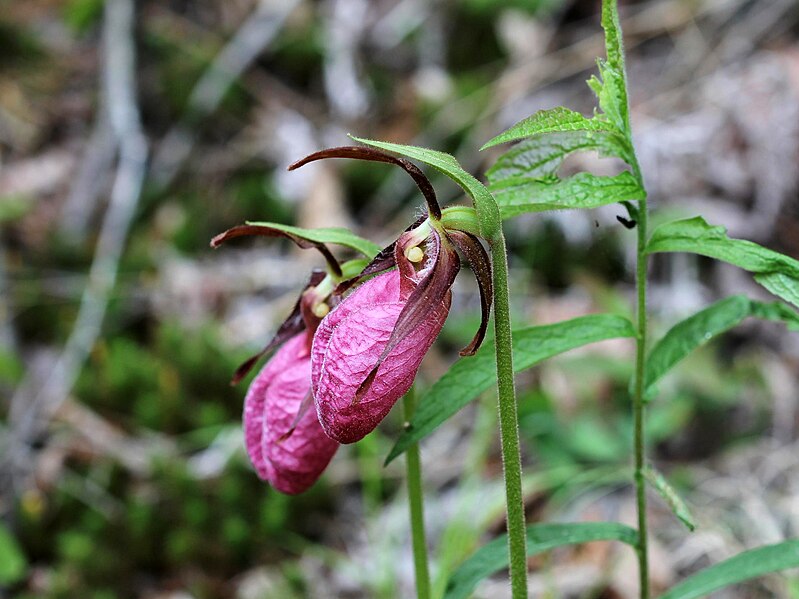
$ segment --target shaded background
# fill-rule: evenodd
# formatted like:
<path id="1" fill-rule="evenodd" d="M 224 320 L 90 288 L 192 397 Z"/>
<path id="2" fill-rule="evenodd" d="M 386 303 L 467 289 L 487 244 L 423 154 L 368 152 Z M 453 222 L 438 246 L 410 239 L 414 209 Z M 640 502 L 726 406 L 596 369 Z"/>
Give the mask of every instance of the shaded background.
<path id="1" fill-rule="evenodd" d="M 451 151 L 478 176 L 498 154 L 476 152 L 487 139 L 536 110 L 563 104 L 590 114 L 594 98 L 584 84 L 603 49 L 596 3 L 572 0 L 456 1 L 391 0 L 267 1 L 0 0 L 0 590 L 7 597 L 168 598 L 408 597 L 414 593 L 401 460 L 384 470 L 381 463 L 401 427 L 397 413 L 360 444 L 342 448 L 319 484 L 301 497 L 283 497 L 258 480 L 243 454 L 239 420 L 244 387 L 227 385 L 234 368 L 271 335 L 318 259 L 274 241 L 243 242 L 212 252 L 207 243 L 215 233 L 248 219 L 316 226 L 345 225 L 384 245 L 408 224 L 421 202 L 409 179 L 385 166 L 337 161 L 286 173 L 285 165 L 320 147 L 347 144 L 346 132 Z M 622 3 L 634 132 L 656 219 L 700 214 L 729 232 L 799 257 L 799 8 L 794 0 L 653 0 Z M 650 414 L 652 458 L 686 497 L 700 527 L 689 536 L 659 499 L 653 498 L 653 577 L 656 588 L 745 548 L 799 535 L 799 339 L 778 325 L 749 322 L 692 356 L 665 381 Z M 528 520 L 634 519 L 627 469 L 631 431 L 626 389 L 633 357 L 630 342 L 615 341 L 569 353 L 518 377 Z M 630 314 L 634 234 L 617 223 L 618 207 L 523 218 L 507 223 L 516 323 L 548 323 L 595 311 Z M 422 445 L 433 572 L 439 591 L 449 570 L 503 527 L 501 471 L 492 394 L 462 412 Z M 531 561 L 531 595 L 561 597 L 634 597 L 634 555 L 612 544 L 591 544 Z M 702 306 L 731 292 L 766 298 L 745 273 L 696 256 L 670 255 L 653 259 L 651 305 L 655 334 Z M 480 319 L 476 284 L 462 274 L 444 335 L 421 369 L 421 387 L 445 371 Z M 770 577 L 718 597 L 799 597 L 799 577 L 789 574 Z M 569 158 L 563 169 L 611 172 L 619 165 L 588 154 Z M 508 590 L 501 576 L 483 583 L 477 597 L 500 597 Z M 451 182 L 434 178 L 443 201 L 465 202 Z"/>

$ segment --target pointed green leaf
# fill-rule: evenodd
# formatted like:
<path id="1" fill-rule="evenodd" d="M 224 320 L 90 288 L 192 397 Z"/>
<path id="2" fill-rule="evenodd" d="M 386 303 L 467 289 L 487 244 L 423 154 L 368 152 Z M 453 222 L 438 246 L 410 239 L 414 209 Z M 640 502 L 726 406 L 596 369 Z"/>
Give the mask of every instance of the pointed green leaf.
<path id="1" fill-rule="evenodd" d="M 588 82 L 590 87 L 597 94 L 602 112 L 608 117 L 607 121 L 600 118 L 587 118 L 581 114 L 562 107 L 540 111 L 514 125 L 485 144 L 481 149 L 485 149 L 499 144 L 547 133 L 569 131 L 611 131 L 616 130 L 622 133 L 622 138 L 629 137 L 629 123 L 624 54 L 617 5 L 615 0 L 603 0 L 601 22 L 605 35 L 607 61 L 599 60 L 600 79 L 593 77 Z"/>
<path id="2" fill-rule="evenodd" d="M 599 115 L 595 118 L 601 122 L 607 121 L 609 125 L 618 130 L 625 136 L 629 138 L 629 129 L 626 85 L 623 75 L 614 69 L 610 68 L 605 61 L 599 60 L 599 77 L 593 75 L 587 82 L 588 86 L 593 90 L 597 97 L 600 111 Z"/>
<path id="3" fill-rule="evenodd" d="M 612 522 L 586 522 L 584 523 L 540 524 L 528 526 L 526 531 L 527 541 L 527 555 L 532 556 L 557 547 L 596 541 L 620 541 L 634 547 L 638 538 L 637 531 L 627 526 Z M 464 599 L 469 597 L 481 580 L 507 567 L 508 563 L 508 548 L 506 535 L 501 535 L 479 549 L 470 557 L 453 573 L 448 582 L 444 599 Z"/>
<path id="4" fill-rule="evenodd" d="M 695 530 L 696 526 L 695 522 L 686 504 L 682 498 L 659 471 L 648 465 L 644 470 L 644 475 L 646 479 L 655 489 L 666 502 L 675 516 L 692 532 Z"/>
<path id="5" fill-rule="evenodd" d="M 278 223 L 266 222 L 247 222 L 248 225 L 268 227 L 297 237 L 311 242 L 329 244 L 335 244 L 350 248 L 363 254 L 371 259 L 380 251 L 381 247 L 368 240 L 360 237 L 345 228 L 327 228 L 307 229 Z"/>
<path id="6" fill-rule="evenodd" d="M 589 173 L 579 173 L 566 179 L 553 183 L 549 183 L 526 179 L 510 179 L 490 188 L 498 202 L 503 220 L 525 213 L 569 209 L 589 209 L 629 200 L 644 200 L 645 193 L 631 174 L 625 171 L 615 176 L 599 176 Z"/>
<path id="7" fill-rule="evenodd" d="M 709 225 L 701 216 L 662 224 L 654 231 L 647 245 L 646 250 L 648 254 L 660 252 L 691 252 L 724 261 L 757 274 L 756 281 L 780 298 L 799 307 L 799 261 L 749 241 L 728 237 L 724 227 Z"/>
<path id="8" fill-rule="evenodd" d="M 388 463 L 401 454 L 411 445 L 429 434 L 483 391 L 496 384 L 496 372 L 493 342 L 486 342 L 474 356 L 461 358 L 420 399 L 416 411 L 408 429 L 403 432 L 387 458 Z M 605 314 L 594 314 L 550 325 L 534 326 L 513 332 L 513 362 L 515 371 L 519 372 L 553 356 L 575 348 L 605 339 L 635 336 L 635 331 L 630 321 L 620 316 Z"/>
<path id="9" fill-rule="evenodd" d="M 557 177 L 557 172 L 566 157 L 573 153 L 583 151 L 597 151 L 601 157 L 618 157 L 629 163 L 631 154 L 629 144 L 617 133 L 606 131 L 592 131 L 585 130 L 552 133 L 523 140 L 498 158 L 494 165 L 486 172 L 487 178 L 492 185 L 500 183 L 505 179 L 522 177 L 534 179 L 553 179 Z"/>
<path id="10" fill-rule="evenodd" d="M 360 258 L 358 259 L 353 259 L 341 264 L 342 278 L 345 281 L 357 277 L 366 267 L 370 263 L 370 259 Z"/>
<path id="11" fill-rule="evenodd" d="M 717 302 L 675 325 L 657 342 L 648 355 L 646 362 L 644 384 L 647 395 L 651 395 L 653 385 L 681 360 L 716 336 L 736 326 L 748 317 L 753 316 L 769 320 L 785 322 L 791 330 L 799 330 L 799 314 L 782 303 L 765 303 L 752 300 L 744 296 L 739 295 L 726 298 Z"/>
<path id="12" fill-rule="evenodd" d="M 799 262 L 775 251 L 763 247 L 750 241 L 727 237 L 726 227 L 709 225 L 701 216 L 664 223 L 655 229 L 647 245 L 646 253 L 667 252 L 688 252 L 697 253 L 731 263 L 751 272 L 786 272 L 799 275 Z"/>
<path id="13" fill-rule="evenodd" d="M 785 323 L 789 331 L 799 331 L 799 313 L 787 305 L 780 302 L 772 302 L 768 303 L 750 300 L 751 316 L 766 320 Z"/>
<path id="14" fill-rule="evenodd" d="M 784 299 L 795 306 L 799 307 L 799 288 L 796 277 L 780 272 L 771 272 L 767 273 L 759 273 L 754 276 L 756 282 L 757 282 L 773 294 Z"/>
<path id="15" fill-rule="evenodd" d="M 705 596 L 716 590 L 770 573 L 799 566 L 799 540 L 795 539 L 746 551 L 722 562 L 704 569 L 684 580 L 659 597 L 659 599 L 694 599 Z"/>
<path id="16" fill-rule="evenodd" d="M 607 61 L 607 65 L 611 68 L 623 73 L 625 69 L 625 62 L 620 21 L 618 11 L 617 0 L 603 0 L 602 4 L 601 23 L 604 30 Z"/>
<path id="17" fill-rule="evenodd" d="M 355 141 L 401 155 L 411 159 L 419 161 L 433 167 L 456 182 L 472 197 L 479 221 L 482 236 L 488 240 L 493 239 L 500 230 L 501 224 L 499 211 L 495 200 L 486 187 L 464 169 L 452 155 L 426 148 L 365 139 L 351 136 Z"/>
<path id="18" fill-rule="evenodd" d="M 13 584 L 19 581 L 25 576 L 28 566 L 27 561 L 23 552 L 15 538 L 2 522 L 0 522 L 0 586 L 4 586 Z"/>
<path id="19" fill-rule="evenodd" d="M 598 60 L 599 72 L 599 78 L 593 77 L 588 81 L 588 85 L 597 95 L 600 109 L 610 122 L 629 139 L 630 132 L 628 100 L 625 65 L 622 36 L 616 0 L 603 0 L 601 22 L 605 35 L 605 40 L 607 60 Z"/>
<path id="20" fill-rule="evenodd" d="M 530 137 L 559 132 L 588 132 L 613 133 L 608 123 L 594 118 L 588 118 L 581 114 L 564 107 L 558 107 L 550 109 L 541 110 L 517 123 L 502 133 L 493 138 L 482 146 L 482 150 L 504 143 L 515 141 Z"/>

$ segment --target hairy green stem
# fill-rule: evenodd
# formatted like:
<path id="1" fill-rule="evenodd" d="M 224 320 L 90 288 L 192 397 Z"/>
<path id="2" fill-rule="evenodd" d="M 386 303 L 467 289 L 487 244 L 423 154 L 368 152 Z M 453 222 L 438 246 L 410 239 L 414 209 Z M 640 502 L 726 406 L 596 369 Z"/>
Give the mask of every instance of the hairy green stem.
<path id="1" fill-rule="evenodd" d="M 418 443 L 414 443 L 406 451 L 406 466 L 412 541 L 417 597 L 419 599 L 429 599 L 431 595 L 431 588 L 428 564 L 423 507 L 423 496 L 420 455 Z M 410 422 L 416 407 L 416 399 L 413 386 L 403 398 L 403 414 L 406 423 Z"/>
<path id="2" fill-rule="evenodd" d="M 512 599 L 527 599 L 526 539 L 524 507 L 521 480 L 522 476 L 517 407 L 514 380 L 508 278 L 507 252 L 504 237 L 501 231 L 491 242 L 493 270 L 495 339 L 498 386 L 498 407 L 507 509 L 507 528 L 509 547 L 509 565 Z"/>
<path id="3" fill-rule="evenodd" d="M 648 258 L 645 251 L 647 240 L 647 203 L 645 198 L 639 202 L 638 209 L 637 230 L 638 234 L 637 241 L 636 283 L 637 293 L 637 328 L 635 382 L 633 402 L 635 471 L 634 470 L 639 536 L 637 550 L 639 564 L 640 594 L 641 599 L 649 599 L 648 532 L 646 490 L 646 481 L 644 476 L 645 458 L 645 421 L 644 380 L 647 334 L 647 310 L 646 306 Z M 635 177 L 643 190 L 643 179 L 636 158 L 633 167 Z"/>

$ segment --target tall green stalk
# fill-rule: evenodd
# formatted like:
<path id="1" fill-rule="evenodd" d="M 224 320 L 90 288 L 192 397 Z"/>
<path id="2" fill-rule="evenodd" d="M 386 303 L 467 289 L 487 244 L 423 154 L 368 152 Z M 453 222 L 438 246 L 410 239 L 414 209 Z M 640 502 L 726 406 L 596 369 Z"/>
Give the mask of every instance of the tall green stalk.
<path id="1" fill-rule="evenodd" d="M 636 275 L 637 301 L 637 328 L 635 382 L 633 402 L 634 430 L 635 482 L 639 538 L 637 548 L 639 565 L 640 595 L 641 599 L 649 599 L 648 532 L 646 492 L 646 481 L 644 476 L 645 458 L 645 424 L 644 375 L 646 355 L 647 327 L 647 311 L 646 304 L 648 259 L 645 251 L 647 240 L 647 202 L 644 198 L 638 203 L 637 228 L 637 252 Z M 643 190 L 644 184 L 636 157 L 633 166 L 634 175 Z"/>
<path id="2" fill-rule="evenodd" d="M 423 507 L 423 493 L 421 471 L 420 455 L 418 443 L 414 443 L 406 450 L 406 466 L 412 541 L 417 599 L 430 599 L 431 593 L 431 588 L 428 564 Z M 403 399 L 403 414 L 406 422 L 410 422 L 416 407 L 416 400 L 414 388 L 412 386 Z"/>
<path id="3" fill-rule="evenodd" d="M 648 257 L 646 253 L 648 218 L 648 209 L 643 178 L 633 142 L 627 84 L 621 28 L 618 16 L 617 0 L 603 0 L 602 8 L 608 60 L 616 63 L 617 68 L 621 68 L 624 107 L 622 128 L 631 148 L 631 166 L 633 174 L 644 196 L 638 203 L 636 216 L 637 234 L 636 266 L 637 324 L 635 379 L 633 402 L 634 440 L 634 480 L 636 491 L 638 534 L 637 552 L 639 567 L 640 599 L 649 599 L 650 593 L 648 555 L 648 530 L 645 469 L 646 449 L 644 385 L 647 335 L 647 289 Z"/>
<path id="4" fill-rule="evenodd" d="M 498 405 L 502 455 L 506 493 L 510 580 L 513 599 L 527 599 L 526 538 L 524 509 L 521 480 L 522 476 L 517 407 L 514 380 L 508 278 L 507 252 L 504 237 L 501 231 L 492 241 L 491 246 L 493 269 L 495 341 L 498 388 Z"/>

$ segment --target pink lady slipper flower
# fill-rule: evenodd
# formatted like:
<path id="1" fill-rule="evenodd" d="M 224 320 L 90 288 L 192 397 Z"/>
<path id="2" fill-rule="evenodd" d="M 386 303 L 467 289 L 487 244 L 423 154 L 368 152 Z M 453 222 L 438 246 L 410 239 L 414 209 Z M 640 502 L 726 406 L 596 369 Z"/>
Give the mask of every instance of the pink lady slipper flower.
<path id="1" fill-rule="evenodd" d="M 311 358 L 313 396 L 321 425 L 330 437 L 341 443 L 351 443 L 361 439 L 379 424 L 399 398 L 409 390 L 423 358 L 440 332 L 450 308 L 452 284 L 460 268 L 460 259 L 456 250 L 460 250 L 471 264 L 480 286 L 482 310 L 482 322 L 472 342 L 460 354 L 471 355 L 478 349 L 484 337 L 493 296 L 489 258 L 478 238 L 467 232 L 445 226 L 432 186 L 420 170 L 408 161 L 375 150 L 358 147 L 343 147 L 326 150 L 309 156 L 289 168 L 295 168 L 320 158 L 345 157 L 393 163 L 403 168 L 414 178 L 427 200 L 428 215 L 418 220 L 364 269 L 359 279 L 378 274 L 362 284 L 323 319 L 314 337 Z"/>
<path id="2" fill-rule="evenodd" d="M 246 225 L 228 230 L 213 239 L 211 245 L 216 247 L 230 238 L 246 235 L 288 236 L 302 247 L 316 247 L 324 254 L 333 273 L 314 272 L 290 315 L 267 346 L 237 369 L 231 384 L 237 383 L 248 373 L 262 356 L 278 348 L 251 383 L 244 402 L 244 432 L 247 454 L 259 477 L 267 481 L 277 490 L 287 494 L 301 494 L 317 481 L 340 445 L 324 433 L 312 404 L 310 352 L 313 336 L 321 319 L 339 299 L 334 293 L 335 286 L 341 279 L 342 270 L 325 246 L 287 235 L 281 231 L 260 225 Z"/>

